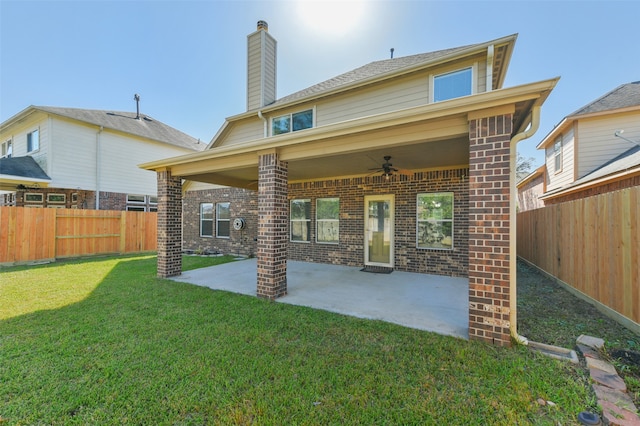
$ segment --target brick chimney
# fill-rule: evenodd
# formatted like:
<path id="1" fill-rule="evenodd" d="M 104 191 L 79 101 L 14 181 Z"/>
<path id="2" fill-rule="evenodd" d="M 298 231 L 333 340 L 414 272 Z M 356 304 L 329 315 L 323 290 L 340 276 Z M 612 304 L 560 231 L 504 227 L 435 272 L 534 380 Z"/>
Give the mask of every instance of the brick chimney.
<path id="1" fill-rule="evenodd" d="M 276 100 L 276 70 L 277 42 L 268 32 L 268 23 L 262 20 L 257 22 L 257 30 L 248 36 L 247 59 L 247 110 L 257 109 L 270 104 Z"/>

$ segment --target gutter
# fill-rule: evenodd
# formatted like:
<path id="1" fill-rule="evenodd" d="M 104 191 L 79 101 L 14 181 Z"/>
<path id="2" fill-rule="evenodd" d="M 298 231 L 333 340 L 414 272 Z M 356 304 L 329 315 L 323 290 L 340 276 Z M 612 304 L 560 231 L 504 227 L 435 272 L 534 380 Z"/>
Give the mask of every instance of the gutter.
<path id="1" fill-rule="evenodd" d="M 521 336 L 517 332 L 517 265 L 516 261 L 517 257 L 516 212 L 517 188 L 516 183 L 516 174 L 517 144 L 523 140 L 532 137 L 538 129 L 540 124 L 540 105 L 533 105 L 530 115 L 530 124 L 526 130 L 517 134 L 511 139 L 510 150 L 510 217 L 510 251 L 509 249 L 510 263 L 510 327 L 511 335 L 518 343 L 528 345 L 528 338 Z"/>
<path id="2" fill-rule="evenodd" d="M 104 130 L 103 126 L 100 126 L 96 134 L 96 182 L 95 187 L 96 191 L 95 196 L 95 209 L 100 211 L 100 182 L 101 174 L 100 176 L 101 160 L 100 150 L 101 146 L 101 134 Z"/>

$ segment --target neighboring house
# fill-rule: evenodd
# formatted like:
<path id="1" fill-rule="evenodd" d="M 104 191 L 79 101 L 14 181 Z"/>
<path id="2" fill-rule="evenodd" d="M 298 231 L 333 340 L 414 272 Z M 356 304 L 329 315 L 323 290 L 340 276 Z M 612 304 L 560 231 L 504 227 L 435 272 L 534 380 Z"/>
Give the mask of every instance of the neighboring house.
<path id="1" fill-rule="evenodd" d="M 640 81 L 622 85 L 564 118 L 538 145 L 538 149 L 545 149 L 545 176 L 546 188 L 540 199 L 547 205 L 573 200 L 629 187 L 640 185 Z"/>
<path id="2" fill-rule="evenodd" d="M 517 183 L 518 201 L 518 211 L 520 212 L 544 207 L 544 203 L 540 198 L 543 194 L 545 190 L 545 165 L 539 167 Z"/>
<path id="3" fill-rule="evenodd" d="M 180 275 L 183 238 L 180 225 L 184 214 L 184 247 L 257 255 L 257 296 L 273 299 L 286 294 L 287 260 L 361 266 L 379 271 L 398 270 L 469 278 L 469 337 L 507 346 L 516 333 L 515 290 L 515 198 L 510 195 L 515 189 L 515 149 L 517 142 L 534 134 L 538 124 L 540 108 L 558 80 L 554 79 L 508 88 L 502 87 L 517 36 L 423 54 L 377 61 L 282 98 L 276 96 L 276 42 L 262 20 L 256 31 L 248 36 L 247 112 L 227 118 L 205 152 L 145 163 L 140 167 L 158 172 L 159 209 L 158 276 Z M 183 197 L 181 180 L 190 180 Z"/>
<path id="4" fill-rule="evenodd" d="M 0 205 L 11 205 L 29 207 L 49 207 L 114 210 L 157 211 L 157 175 L 137 168 L 138 163 L 167 157 L 201 151 L 206 146 L 195 139 L 144 114 L 56 107 L 31 106 L 0 124 Z"/>

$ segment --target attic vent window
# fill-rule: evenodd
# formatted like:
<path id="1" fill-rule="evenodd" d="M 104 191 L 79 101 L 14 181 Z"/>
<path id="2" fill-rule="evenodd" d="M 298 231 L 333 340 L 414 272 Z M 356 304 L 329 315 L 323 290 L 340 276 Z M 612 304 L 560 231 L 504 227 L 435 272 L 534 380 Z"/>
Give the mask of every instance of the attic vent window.
<path id="1" fill-rule="evenodd" d="M 433 100 L 436 102 L 452 99 L 473 94 L 472 93 L 472 67 L 466 68 L 443 74 L 437 75 L 433 77 Z"/>
<path id="2" fill-rule="evenodd" d="M 306 129 L 313 127 L 313 109 L 307 110 L 295 113 L 283 115 L 272 119 L 272 135 L 276 135 L 293 132 Z"/>

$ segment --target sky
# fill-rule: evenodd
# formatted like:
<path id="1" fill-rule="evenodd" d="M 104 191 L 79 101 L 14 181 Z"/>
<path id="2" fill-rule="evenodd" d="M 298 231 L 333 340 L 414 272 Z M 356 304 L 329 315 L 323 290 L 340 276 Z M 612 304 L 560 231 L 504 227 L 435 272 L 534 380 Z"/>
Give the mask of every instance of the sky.
<path id="1" fill-rule="evenodd" d="M 270 34 L 278 41 L 277 86 L 279 98 L 379 59 L 389 59 L 391 47 L 397 57 L 484 42 L 517 33 L 518 38 L 503 88 L 559 77 L 562 78 L 543 106 L 540 127 L 535 135 L 517 145 L 520 156 L 533 158 L 535 167 L 543 163 L 544 153 L 535 146 L 568 114 L 623 84 L 640 80 L 640 1 L 570 1 L 340 0 L 336 1 L 276 0 L 237 1 L 233 0 L 112 0 L 108 1 L 0 0 L 0 123 L 31 105 L 135 112 L 134 94 L 140 94 L 140 112 L 208 143 L 228 117 L 246 111 L 246 36 L 256 30 L 257 20 L 267 20 Z"/>

